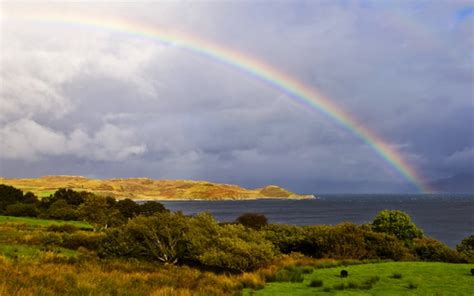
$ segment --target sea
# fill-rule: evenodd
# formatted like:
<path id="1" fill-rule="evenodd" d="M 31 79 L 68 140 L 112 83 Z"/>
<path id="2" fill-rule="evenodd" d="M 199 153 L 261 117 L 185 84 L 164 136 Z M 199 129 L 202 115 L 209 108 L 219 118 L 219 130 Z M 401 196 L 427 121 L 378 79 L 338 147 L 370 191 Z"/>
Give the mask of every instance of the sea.
<path id="1" fill-rule="evenodd" d="M 264 214 L 268 219 L 270 223 L 275 223 L 301 225 L 308 225 L 321 224 L 332 225 L 344 222 L 352 222 L 358 224 L 370 223 L 378 212 L 385 209 L 400 210 L 409 214 L 416 225 L 423 230 L 425 234 L 447 244 L 451 247 L 455 247 L 464 238 L 474 233 L 474 194 L 317 194 L 315 199 L 305 200 L 277 200 L 271 199 L 267 200 L 223 201 L 161 201 L 167 208 L 173 211 L 181 211 L 185 214 L 190 215 L 202 212 L 211 213 L 219 222 L 233 221 L 241 214 L 250 212 Z"/>

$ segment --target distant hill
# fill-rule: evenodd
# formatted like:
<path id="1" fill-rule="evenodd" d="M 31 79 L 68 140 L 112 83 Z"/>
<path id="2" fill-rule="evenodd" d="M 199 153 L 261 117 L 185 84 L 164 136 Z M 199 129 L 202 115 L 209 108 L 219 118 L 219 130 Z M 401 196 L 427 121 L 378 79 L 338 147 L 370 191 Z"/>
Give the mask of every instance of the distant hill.
<path id="1" fill-rule="evenodd" d="M 474 173 L 461 173 L 448 178 L 440 179 L 436 181 L 431 183 L 431 186 L 435 189 L 440 192 L 464 193 L 474 193 Z"/>
<path id="2" fill-rule="evenodd" d="M 80 191 L 87 191 L 106 196 L 110 196 L 120 199 L 126 198 L 148 200 L 229 200 L 262 199 L 274 198 L 281 199 L 299 199 L 312 198 L 312 196 L 302 195 L 296 194 L 280 187 L 272 185 L 256 189 L 246 189 L 236 185 L 206 182 L 207 181 L 173 180 L 155 180 L 147 178 L 107 179 L 90 179 L 80 176 L 43 176 L 45 177 L 26 179 L 18 179 L 0 178 L 0 184 L 10 185 L 26 191 L 30 191 L 41 197 L 47 196 L 53 193 L 60 188 L 68 188 Z"/>

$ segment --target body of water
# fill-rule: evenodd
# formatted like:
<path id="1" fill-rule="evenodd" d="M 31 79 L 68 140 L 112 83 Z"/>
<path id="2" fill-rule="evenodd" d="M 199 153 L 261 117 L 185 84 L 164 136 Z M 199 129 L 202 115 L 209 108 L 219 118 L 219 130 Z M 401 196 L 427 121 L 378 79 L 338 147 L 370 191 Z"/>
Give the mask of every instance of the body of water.
<path id="1" fill-rule="evenodd" d="M 233 221 L 240 215 L 247 212 L 260 213 L 266 215 L 270 223 L 277 223 L 301 225 L 324 224 L 335 224 L 347 221 L 359 224 L 367 223 L 373 220 L 376 214 L 383 209 L 400 210 L 409 214 L 417 226 L 424 230 L 425 234 L 441 241 L 452 247 L 459 243 L 462 239 L 474 233 L 474 194 L 418 195 L 374 195 L 370 194 L 332 195 L 322 195 L 313 200 L 261 200 L 239 201 L 162 201 L 167 208 L 173 211 L 181 211 L 186 214 L 193 214 L 201 212 L 209 212 L 219 221 Z"/>

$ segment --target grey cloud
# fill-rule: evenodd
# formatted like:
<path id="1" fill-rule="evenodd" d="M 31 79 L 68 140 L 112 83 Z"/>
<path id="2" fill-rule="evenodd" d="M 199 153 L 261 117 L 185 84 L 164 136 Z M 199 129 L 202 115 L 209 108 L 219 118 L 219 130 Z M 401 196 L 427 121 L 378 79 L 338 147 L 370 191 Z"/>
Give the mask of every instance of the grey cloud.
<path id="1" fill-rule="evenodd" d="M 0 129 L 2 138 L 2 174 L 21 176 L 30 173 L 25 162 L 35 161 L 30 174 L 52 173 L 51 164 L 61 168 L 61 173 L 106 177 L 146 176 L 158 178 L 194 178 L 253 185 L 275 182 L 294 188 L 317 188 L 317 184 L 326 184 L 325 190 L 334 191 L 345 186 L 374 191 L 413 190 L 407 182 L 365 143 L 321 113 L 295 102 L 292 98 L 247 74 L 207 58 L 136 35 L 82 27 L 34 26 L 16 23 L 14 28 L 7 22 L 2 29 L 2 36 L 9 44 L 2 46 Z M 264 3 L 229 2 L 212 4 L 199 2 L 165 3 L 44 3 L 36 6 L 39 10 L 104 17 L 184 32 L 249 55 L 315 88 L 371 128 L 426 176 L 434 178 L 462 169 L 474 146 L 472 119 L 472 17 L 455 24 L 454 15 L 465 3 L 454 1 L 431 3 L 389 2 L 348 3 L 308 1 L 294 4 L 282 2 Z M 2 4 L 7 14 L 30 10 L 30 6 L 22 4 Z M 41 136 L 37 144 L 33 139 L 36 134 Z"/>

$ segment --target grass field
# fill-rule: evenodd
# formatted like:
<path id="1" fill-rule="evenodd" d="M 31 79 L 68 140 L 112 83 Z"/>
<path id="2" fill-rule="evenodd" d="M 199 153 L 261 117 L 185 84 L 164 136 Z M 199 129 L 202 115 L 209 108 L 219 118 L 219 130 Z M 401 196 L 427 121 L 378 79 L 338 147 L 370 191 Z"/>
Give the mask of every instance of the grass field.
<path id="1" fill-rule="evenodd" d="M 60 225 L 69 224 L 81 229 L 92 229 L 93 227 L 89 224 L 85 222 L 79 221 L 71 221 L 51 220 L 34 218 L 22 217 L 4 216 L 0 216 L 0 224 L 11 223 L 21 224 L 25 224 L 29 226 L 38 227 L 47 227 L 53 225 Z"/>
<path id="2" fill-rule="evenodd" d="M 390 262 L 321 269 L 314 269 L 312 273 L 306 274 L 302 282 L 274 282 L 266 284 L 264 289 L 258 290 L 245 290 L 244 295 L 319 295 L 470 295 L 474 295 L 474 278 L 470 273 L 470 269 L 474 268 L 474 264 L 459 264 L 416 262 Z M 349 276 L 345 278 L 340 278 L 341 269 L 348 270 Z M 311 287 L 310 283 L 320 287 Z"/>

